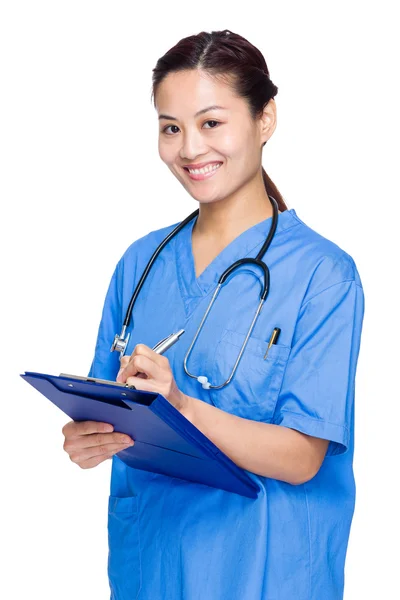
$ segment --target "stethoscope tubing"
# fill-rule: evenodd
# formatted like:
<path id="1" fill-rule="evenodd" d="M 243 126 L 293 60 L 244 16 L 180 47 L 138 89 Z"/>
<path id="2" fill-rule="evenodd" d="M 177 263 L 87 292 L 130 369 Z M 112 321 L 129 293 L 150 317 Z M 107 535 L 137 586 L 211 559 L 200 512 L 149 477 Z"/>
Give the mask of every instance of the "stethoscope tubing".
<path id="1" fill-rule="evenodd" d="M 235 373 L 245 349 L 249 338 L 253 330 L 264 303 L 268 295 L 270 285 L 270 274 L 267 265 L 261 260 L 270 245 L 276 230 L 278 217 L 278 207 L 275 199 L 270 197 L 273 208 L 273 218 L 269 233 L 261 249 L 256 258 L 241 258 L 226 269 L 219 279 L 217 287 L 205 312 L 198 328 L 184 358 L 184 369 L 186 374 L 190 377 L 198 380 L 204 389 L 221 389 L 230 383 Z M 239 353 L 232 370 L 227 380 L 220 385 L 213 385 L 208 382 L 208 378 L 203 375 L 198 376 L 190 373 L 187 367 L 187 362 L 195 343 L 215 301 L 223 285 L 234 271 L 245 264 L 252 264 L 258 266 L 262 269 L 264 276 L 264 281 L 260 297 L 260 301 Z"/>
<path id="2" fill-rule="evenodd" d="M 207 308 L 190 346 L 184 358 L 184 370 L 189 377 L 197 379 L 205 389 L 220 389 L 231 381 L 239 363 L 245 348 L 268 294 L 270 285 L 270 274 L 267 265 L 261 260 L 270 245 L 276 231 L 278 219 L 278 206 L 276 201 L 272 196 L 268 195 L 273 208 L 273 214 L 271 226 L 268 235 L 259 252 L 255 258 L 247 257 L 238 260 L 227 268 L 219 278 L 217 287 Z M 187 368 L 187 361 L 207 317 L 222 287 L 233 273 L 244 264 L 249 264 L 257 266 L 262 270 L 264 278 L 259 304 L 232 371 L 227 380 L 219 386 L 210 385 L 206 376 L 197 376 L 189 372 Z M 125 336 L 127 328 L 131 319 L 133 308 L 142 287 L 157 257 L 170 240 L 188 223 L 199 214 L 199 209 L 197 209 L 176 226 L 166 237 L 157 248 L 151 257 L 135 289 L 128 306 L 120 335 L 115 336 L 111 351 L 119 350 L 121 359 L 127 347 L 130 335 Z"/>
<path id="3" fill-rule="evenodd" d="M 123 323 L 123 327 L 127 328 L 130 320 L 135 303 L 143 285 L 156 259 L 163 249 L 175 235 L 193 219 L 199 215 L 199 209 L 197 209 L 187 217 L 172 230 L 161 243 L 154 252 L 149 261 L 136 287 L 129 303 Z M 273 218 L 270 230 L 266 239 L 255 259 L 241 259 L 237 261 L 226 270 L 220 277 L 219 283 L 223 283 L 234 269 L 245 262 L 253 262 L 262 268 L 264 272 L 264 284 L 263 295 L 267 289 L 266 278 L 266 265 L 261 260 L 268 248 L 272 240 L 276 230 L 277 225 L 278 209 L 276 201 L 272 196 L 268 195 L 272 201 L 273 211 Z"/>

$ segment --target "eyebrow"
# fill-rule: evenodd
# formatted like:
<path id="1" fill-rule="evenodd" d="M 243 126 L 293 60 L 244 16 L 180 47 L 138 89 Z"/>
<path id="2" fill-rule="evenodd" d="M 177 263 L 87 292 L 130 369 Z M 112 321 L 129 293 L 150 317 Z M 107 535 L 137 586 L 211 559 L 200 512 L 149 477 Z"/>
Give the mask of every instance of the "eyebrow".
<path id="1" fill-rule="evenodd" d="M 212 110 L 226 110 L 226 108 L 218 105 L 212 105 L 197 112 L 194 116 L 196 117 L 202 114 Z M 159 120 L 161 119 L 176 120 L 178 119 L 174 117 L 169 115 L 164 114 L 160 114 L 158 118 Z"/>

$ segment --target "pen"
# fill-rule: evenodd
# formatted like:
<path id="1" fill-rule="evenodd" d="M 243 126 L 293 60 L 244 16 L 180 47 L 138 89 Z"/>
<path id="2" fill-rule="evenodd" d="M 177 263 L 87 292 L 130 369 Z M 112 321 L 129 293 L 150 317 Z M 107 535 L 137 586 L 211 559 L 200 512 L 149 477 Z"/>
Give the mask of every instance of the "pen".
<path id="1" fill-rule="evenodd" d="M 266 358 L 269 350 L 272 344 L 276 344 L 281 330 L 279 327 L 275 327 L 271 335 L 266 352 L 264 356 L 264 360 Z"/>
<path id="2" fill-rule="evenodd" d="M 171 334 L 156 344 L 152 349 L 154 351 L 159 354 L 162 354 L 179 340 L 179 337 L 183 334 L 185 330 L 181 328 L 178 332 Z"/>

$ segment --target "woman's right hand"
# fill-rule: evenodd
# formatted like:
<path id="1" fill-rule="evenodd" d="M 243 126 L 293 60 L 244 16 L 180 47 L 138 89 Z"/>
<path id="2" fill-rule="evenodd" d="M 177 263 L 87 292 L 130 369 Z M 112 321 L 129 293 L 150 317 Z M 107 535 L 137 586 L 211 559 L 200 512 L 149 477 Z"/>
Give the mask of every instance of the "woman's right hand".
<path id="1" fill-rule="evenodd" d="M 70 459 L 84 469 L 94 467 L 122 450 L 134 445 L 134 441 L 126 434 L 114 432 L 112 425 L 105 423 L 90 421 L 81 421 L 83 422 L 70 421 L 63 427 L 62 432 L 65 437 L 63 448 L 69 455 Z"/>

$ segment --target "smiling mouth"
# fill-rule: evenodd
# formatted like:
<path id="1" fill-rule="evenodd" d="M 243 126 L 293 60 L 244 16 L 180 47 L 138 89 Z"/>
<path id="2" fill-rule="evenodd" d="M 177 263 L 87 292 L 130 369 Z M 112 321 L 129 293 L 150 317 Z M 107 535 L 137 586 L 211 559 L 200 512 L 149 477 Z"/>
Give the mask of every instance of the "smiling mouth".
<path id="1" fill-rule="evenodd" d="M 188 167 L 183 167 L 183 169 L 187 171 L 190 175 L 205 175 L 209 173 L 211 173 L 217 170 L 224 163 L 221 162 L 217 163 L 210 163 L 212 164 L 206 166 L 199 169 L 192 169 Z"/>

